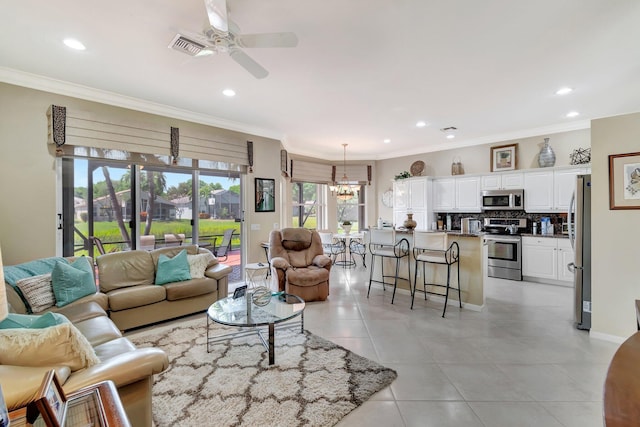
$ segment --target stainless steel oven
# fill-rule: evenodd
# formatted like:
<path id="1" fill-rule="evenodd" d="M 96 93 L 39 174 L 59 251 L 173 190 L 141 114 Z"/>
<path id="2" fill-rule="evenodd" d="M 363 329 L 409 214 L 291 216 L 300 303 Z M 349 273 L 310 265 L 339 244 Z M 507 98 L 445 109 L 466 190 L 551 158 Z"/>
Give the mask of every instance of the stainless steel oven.
<path id="1" fill-rule="evenodd" d="M 487 271 L 489 277 L 494 277 L 513 280 L 522 280 L 522 243 L 520 234 L 527 226 L 527 219 L 523 218 L 506 218 L 494 217 L 484 219 L 484 227 L 487 232 L 484 236 L 484 243 L 487 247 Z"/>
<path id="2" fill-rule="evenodd" d="M 484 235 L 484 242 L 487 247 L 487 268 L 488 276 L 513 280 L 522 280 L 522 248 L 521 237 L 518 235 Z"/>

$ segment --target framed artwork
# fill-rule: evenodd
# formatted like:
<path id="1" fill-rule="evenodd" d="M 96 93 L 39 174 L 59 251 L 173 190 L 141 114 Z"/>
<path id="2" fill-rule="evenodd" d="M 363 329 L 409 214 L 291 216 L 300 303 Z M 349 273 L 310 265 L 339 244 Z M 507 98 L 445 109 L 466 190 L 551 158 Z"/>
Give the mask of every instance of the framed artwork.
<path id="1" fill-rule="evenodd" d="M 640 209 L 640 152 L 621 154 L 609 155 L 609 188 L 610 210 L 627 209 Z"/>
<path id="2" fill-rule="evenodd" d="M 44 422 L 47 427 L 58 427 L 63 426 L 66 414 L 67 404 L 67 399 L 54 371 L 50 370 L 46 374 L 34 400 L 27 406 L 27 421 L 33 423 L 40 414 Z"/>
<path id="3" fill-rule="evenodd" d="M 517 156 L 516 152 L 518 143 L 494 147 L 491 147 L 491 172 L 515 170 L 517 163 Z"/>
<path id="4" fill-rule="evenodd" d="M 255 178 L 255 212 L 275 212 L 275 180 L 271 179 Z"/>

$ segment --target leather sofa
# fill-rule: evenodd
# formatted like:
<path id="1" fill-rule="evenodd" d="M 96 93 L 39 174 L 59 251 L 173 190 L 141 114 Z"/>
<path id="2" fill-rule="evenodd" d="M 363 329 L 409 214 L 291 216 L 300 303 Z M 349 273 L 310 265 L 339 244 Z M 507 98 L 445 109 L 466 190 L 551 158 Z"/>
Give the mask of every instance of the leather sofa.
<path id="1" fill-rule="evenodd" d="M 161 248 L 149 252 L 138 250 L 123 252 L 108 253 L 97 258 L 99 289 L 108 297 L 108 309 L 110 317 L 121 331 L 206 310 L 212 304 L 219 299 L 226 297 L 228 293 L 228 276 L 232 270 L 228 265 L 222 264 L 205 249 L 194 245 L 186 245 Z M 155 276 L 160 255 L 173 257 L 184 249 L 190 255 L 205 253 L 211 255 L 211 259 L 205 270 L 204 278 L 198 278 L 160 285 L 155 285 Z"/>
<path id="2" fill-rule="evenodd" d="M 100 360 L 98 364 L 73 371 L 63 363 L 45 366 L 36 366 L 0 365 L 0 381 L 7 406 L 10 411 L 24 406 L 33 399 L 47 371 L 54 369 L 66 394 L 87 386 L 105 380 L 110 380 L 114 382 L 132 426 L 152 426 L 152 392 L 153 376 L 168 368 L 168 358 L 163 350 L 156 348 L 136 348 L 127 338 L 123 337 L 120 331 L 108 317 L 105 311 L 95 302 L 71 304 L 61 308 L 57 311 L 68 318 L 81 334 L 86 338 Z"/>
<path id="3" fill-rule="evenodd" d="M 273 230 L 270 234 L 270 241 L 269 256 L 273 280 L 277 282 L 279 291 L 283 291 L 298 296 L 307 302 L 312 301 L 325 301 L 329 294 L 329 279 L 332 263 L 330 258 L 325 255 L 320 236 L 318 232 L 302 228 L 285 228 L 281 230 Z"/>

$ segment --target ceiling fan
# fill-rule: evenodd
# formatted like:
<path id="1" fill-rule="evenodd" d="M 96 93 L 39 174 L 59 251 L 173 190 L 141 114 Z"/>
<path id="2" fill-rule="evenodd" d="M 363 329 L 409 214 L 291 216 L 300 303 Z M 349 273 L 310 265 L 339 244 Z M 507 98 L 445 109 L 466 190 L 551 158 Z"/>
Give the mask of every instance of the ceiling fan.
<path id="1" fill-rule="evenodd" d="M 289 32 L 250 34 L 240 34 L 238 26 L 228 19 L 226 0 L 204 0 L 208 18 L 208 22 L 201 34 L 186 35 L 182 34 L 177 34 L 168 47 L 193 56 L 203 56 L 218 53 L 228 53 L 232 59 L 244 68 L 257 79 L 268 77 L 268 71 L 244 52 L 241 48 L 297 47 L 298 39 L 295 33 Z"/>

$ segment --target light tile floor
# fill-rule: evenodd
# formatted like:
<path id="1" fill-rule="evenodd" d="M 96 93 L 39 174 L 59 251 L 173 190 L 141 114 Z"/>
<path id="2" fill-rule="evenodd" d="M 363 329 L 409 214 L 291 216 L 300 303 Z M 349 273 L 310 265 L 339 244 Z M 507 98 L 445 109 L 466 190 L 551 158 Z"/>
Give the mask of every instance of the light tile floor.
<path id="1" fill-rule="evenodd" d="M 397 371 L 399 377 L 390 385 L 343 419 L 337 426 L 483 426 L 487 427 L 522 426 L 602 426 L 602 389 L 608 365 L 618 345 L 590 338 L 588 333 L 573 328 L 572 288 L 489 278 L 486 288 L 486 305 L 481 313 L 449 306 L 445 320 L 441 316 L 442 303 L 417 297 L 414 309 L 410 310 L 410 294 L 398 292 L 392 306 L 390 288 L 373 287 L 367 300 L 368 272 L 365 268 L 347 269 L 333 267 L 331 275 L 331 293 L 327 301 L 307 304 L 304 328 Z"/>

